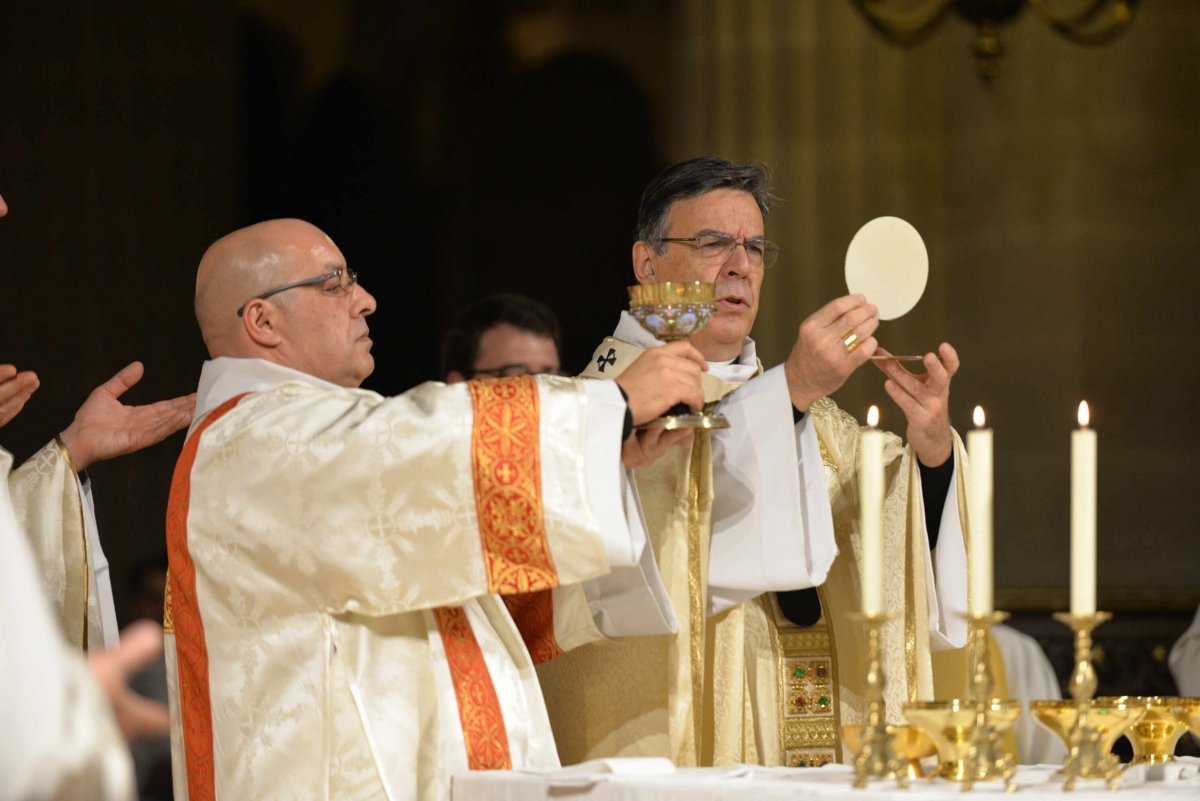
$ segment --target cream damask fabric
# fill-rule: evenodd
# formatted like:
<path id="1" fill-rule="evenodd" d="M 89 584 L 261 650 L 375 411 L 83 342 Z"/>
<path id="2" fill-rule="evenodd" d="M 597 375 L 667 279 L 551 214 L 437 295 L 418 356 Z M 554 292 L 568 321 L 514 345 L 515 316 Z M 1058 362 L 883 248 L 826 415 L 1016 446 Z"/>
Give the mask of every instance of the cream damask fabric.
<path id="1" fill-rule="evenodd" d="M 11 455 L 0 448 L 0 626 L 6 642 L 0 646 L 0 710 L 4 710 L 0 732 L 0 799 L 94 799 L 98 801 L 131 801 L 134 797 L 132 762 L 104 697 L 77 648 L 67 644 L 57 629 L 56 613 L 44 597 L 40 573 L 27 539 L 16 518 L 6 486 L 11 482 Z"/>
<path id="2" fill-rule="evenodd" d="M 15 512 L 28 537 L 52 606 L 58 613 L 63 632 L 70 644 L 78 648 L 103 646 L 104 636 L 97 582 L 93 581 L 84 518 L 84 509 L 76 473 L 64 448 L 56 439 L 43 447 L 9 476 L 8 485 Z"/>
<path id="3" fill-rule="evenodd" d="M 755 762 L 778 765 L 781 759 L 779 711 L 782 663 L 776 622 L 758 598 L 712 617 L 705 617 L 713 469 L 709 436 L 699 433 L 690 451 L 673 449 L 656 464 L 635 474 L 654 555 L 679 623 L 679 634 L 595 641 L 537 667 L 563 764 L 616 755 L 666 755 L 682 766 Z M 900 720 L 903 701 L 933 697 L 925 532 L 916 460 L 894 435 L 885 446 L 887 493 L 885 502 L 886 594 L 889 608 L 903 612 L 900 619 L 885 628 L 883 637 L 889 719 Z M 823 587 L 826 620 L 834 628 L 841 722 L 859 722 L 864 718 L 865 635 L 849 616 L 860 608 L 856 459 L 860 425 L 829 399 L 821 399 L 809 410 L 822 450 L 839 554 Z M 611 379 L 619 370 L 598 371 L 605 354 L 627 364 L 630 346 L 608 340 L 597 351 L 597 362 L 584 374 Z M 958 490 L 962 520 L 967 518 L 960 486 Z M 956 437 L 955 454 L 963 465 L 963 451 Z"/>
<path id="4" fill-rule="evenodd" d="M 297 381 L 251 392 L 188 439 L 196 454 L 189 470 L 183 459 L 173 484 L 172 511 L 186 514 L 186 541 L 172 546 L 167 648 L 176 798 L 447 799 L 451 774 L 469 768 L 463 733 L 469 716 L 457 697 L 453 665 L 439 630 L 438 607 L 460 607 L 481 652 L 502 713 L 504 730 L 489 733 L 505 742 L 513 767 L 555 767 L 558 762 L 540 690 L 525 646 L 499 596 L 491 595 L 472 482 L 472 406 L 467 386 L 424 385 L 395 398 Z M 542 447 L 540 452 L 545 528 L 559 583 L 577 582 L 604 573 L 608 567 L 583 480 L 586 397 L 575 382 L 538 378 Z M 208 685 L 202 698 L 186 676 L 203 650 Z M 238 392 L 237 359 L 222 397 L 199 397 L 197 409 L 208 409 Z M 194 610 L 174 593 L 186 586 L 189 561 L 194 567 Z M 247 379 L 241 389 L 258 389 Z"/>

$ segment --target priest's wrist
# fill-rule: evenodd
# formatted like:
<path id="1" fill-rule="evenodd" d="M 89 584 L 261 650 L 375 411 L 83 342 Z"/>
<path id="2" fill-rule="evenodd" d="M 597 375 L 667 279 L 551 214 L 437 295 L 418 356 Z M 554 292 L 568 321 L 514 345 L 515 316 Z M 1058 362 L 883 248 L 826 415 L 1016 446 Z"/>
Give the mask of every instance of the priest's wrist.
<path id="1" fill-rule="evenodd" d="M 66 453 L 76 472 L 83 473 L 90 465 L 90 458 L 80 445 L 72 425 L 58 435 L 58 441 Z"/>
<path id="2" fill-rule="evenodd" d="M 616 384 L 621 395 L 626 404 L 621 441 L 624 442 L 629 439 L 633 432 L 633 422 L 632 413 L 628 403 L 629 398 L 627 394 L 620 384 Z"/>

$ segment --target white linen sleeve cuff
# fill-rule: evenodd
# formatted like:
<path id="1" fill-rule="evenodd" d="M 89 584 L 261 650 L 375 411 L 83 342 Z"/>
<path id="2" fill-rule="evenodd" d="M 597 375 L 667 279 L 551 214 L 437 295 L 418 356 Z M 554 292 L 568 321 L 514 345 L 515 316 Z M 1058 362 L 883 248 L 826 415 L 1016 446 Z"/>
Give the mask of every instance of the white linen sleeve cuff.
<path id="1" fill-rule="evenodd" d="M 932 651 L 965 647 L 967 639 L 967 562 L 964 533 L 959 510 L 957 489 L 960 475 L 961 454 L 956 453 L 954 471 L 947 493 L 938 533 L 937 546 L 926 559 L 926 579 L 928 588 L 929 626 Z M 923 504 L 921 489 L 917 487 L 916 498 Z M 922 537 L 928 549 L 928 536 Z"/>
<path id="2" fill-rule="evenodd" d="M 644 531 L 630 530 L 637 511 L 628 521 L 626 511 L 627 494 L 624 484 L 624 472 L 620 459 L 626 404 L 615 381 L 581 381 L 587 400 L 586 481 L 589 503 L 601 530 L 606 557 L 611 568 L 638 566 L 645 540 Z"/>

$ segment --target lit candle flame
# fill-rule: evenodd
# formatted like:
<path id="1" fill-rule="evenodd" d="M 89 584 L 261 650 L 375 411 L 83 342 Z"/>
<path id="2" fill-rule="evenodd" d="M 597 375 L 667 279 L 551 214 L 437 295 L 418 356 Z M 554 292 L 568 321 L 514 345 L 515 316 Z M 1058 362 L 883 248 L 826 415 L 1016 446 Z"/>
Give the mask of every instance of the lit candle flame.
<path id="1" fill-rule="evenodd" d="M 1080 428 L 1086 429 L 1088 427 L 1090 420 L 1090 414 L 1089 407 L 1086 401 L 1081 401 L 1078 408 L 1078 415 L 1077 417 Z"/>
<path id="2" fill-rule="evenodd" d="M 870 428 L 875 428 L 878 424 L 880 415 L 878 407 L 873 405 L 868 409 L 867 419 L 867 423 Z"/>
<path id="3" fill-rule="evenodd" d="M 974 407 L 973 416 L 973 421 L 976 428 L 984 428 L 986 420 L 983 408 L 979 405 Z"/>

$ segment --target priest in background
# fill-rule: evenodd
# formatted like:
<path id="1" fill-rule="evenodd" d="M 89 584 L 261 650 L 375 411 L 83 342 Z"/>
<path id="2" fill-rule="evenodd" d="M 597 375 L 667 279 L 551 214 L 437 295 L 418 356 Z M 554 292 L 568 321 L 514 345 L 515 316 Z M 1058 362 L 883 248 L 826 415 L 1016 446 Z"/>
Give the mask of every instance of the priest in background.
<path id="1" fill-rule="evenodd" d="M 573 639 L 593 641 L 540 664 L 538 670 L 563 763 L 616 755 L 660 755 L 682 765 L 750 763 L 810 765 L 841 759 L 839 725 L 865 721 L 865 632 L 851 616 L 861 608 L 857 467 L 860 425 L 827 397 L 881 349 L 875 338 L 878 311 L 860 294 L 835 299 L 804 320 L 786 362 L 764 370 L 750 336 L 766 274 L 778 251 L 763 233 L 771 199 L 765 168 L 705 157 L 675 165 L 658 176 L 643 193 L 632 257 L 636 282 L 702 281 L 716 284 L 717 308 L 708 325 L 689 339 L 706 358 L 705 401 L 717 401 L 731 428 L 668 442 L 660 429 L 641 432 L 625 444 L 650 535 L 652 563 L 585 583 L 581 589 L 593 609 L 611 609 L 587 635 L 576 631 Z M 961 443 L 948 422 L 949 387 L 960 360 L 950 344 L 924 356 L 925 375 L 912 375 L 894 361 L 882 363 L 885 390 L 906 414 L 908 445 L 893 435 L 885 444 L 885 602 L 900 618 L 884 627 L 882 640 L 888 720 L 899 722 L 904 701 L 934 698 L 933 650 L 965 645 L 966 573 Z M 624 311 L 615 332 L 599 346 L 584 376 L 616 380 L 634 359 L 663 347 Z M 630 626 L 654 618 L 636 598 L 656 600 L 662 624 L 656 637 Z M 555 614 L 565 616 L 570 587 L 556 591 Z"/>
<path id="2" fill-rule="evenodd" d="M 556 767 L 558 760 L 533 665 L 501 597 L 532 592 L 526 615 L 546 614 L 551 590 L 640 562 L 644 535 L 621 465 L 621 441 L 631 428 L 679 402 L 698 408 L 704 359 L 687 342 L 651 353 L 633 363 L 619 384 L 528 375 L 447 385 L 430 382 L 392 399 L 357 388 L 374 368 L 366 319 L 377 307 L 328 235 L 300 220 L 274 220 L 237 231 L 211 245 L 198 268 L 194 309 L 210 356 L 200 375 L 196 414 L 173 479 L 167 522 L 169 565 L 165 621 L 176 797 L 230 799 L 281 797 L 448 799 L 451 774 L 467 769 Z"/>
<path id="3" fill-rule="evenodd" d="M 453 318 L 443 339 L 441 351 L 441 374 L 447 383 L 457 383 L 474 378 L 511 377 L 521 375 L 562 375 L 560 359 L 561 329 L 555 313 L 542 302 L 514 293 L 505 292 L 486 296 L 466 307 Z"/>

